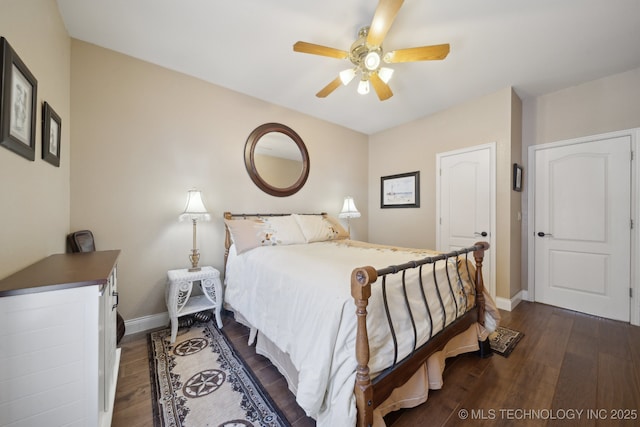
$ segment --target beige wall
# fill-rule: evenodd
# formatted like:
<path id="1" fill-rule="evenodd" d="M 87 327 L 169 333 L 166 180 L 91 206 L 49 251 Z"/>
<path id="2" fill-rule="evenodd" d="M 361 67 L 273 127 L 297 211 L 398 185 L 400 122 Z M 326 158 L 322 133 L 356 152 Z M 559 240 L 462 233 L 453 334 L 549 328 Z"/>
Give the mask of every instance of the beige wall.
<path id="1" fill-rule="evenodd" d="M 568 88 L 536 98 L 525 103 L 525 123 L 524 143 L 525 147 L 535 144 L 540 144 L 636 127 L 640 126 L 640 67 L 632 70 Z"/>
<path id="2" fill-rule="evenodd" d="M 223 263 L 223 211 L 244 212 L 328 212 L 336 216 L 341 208 L 344 195 L 352 195 L 361 202 L 363 218 L 352 222 L 355 237 L 367 240 L 367 136 L 350 130 L 225 89 L 221 87 L 80 41 L 72 40 L 72 113 L 74 118 L 71 181 L 71 225 L 73 229 L 90 228 L 94 233 L 98 249 L 121 248 L 120 277 L 120 310 L 125 320 L 166 311 L 164 292 L 167 269 L 187 267 L 192 235 L 190 223 L 178 223 L 178 217 L 184 206 L 188 189 L 195 187 L 202 191 L 204 202 L 212 214 L 213 222 L 198 224 L 198 244 L 201 254 L 201 264 L 221 268 Z M 280 122 L 293 128 L 307 145 L 310 161 L 310 173 L 305 187 L 293 196 L 282 198 L 267 195 L 254 185 L 244 168 L 244 143 L 253 129 L 266 122 Z"/>
<path id="3" fill-rule="evenodd" d="M 58 11 L 55 0 L 1 0 L 0 5 L 0 36 L 4 36 L 37 80 L 36 145 L 35 161 L 30 161 L 0 146 L 0 278 L 7 276 L 46 256 L 65 250 L 65 237 L 69 230 L 70 186 L 70 40 Z M 62 119 L 61 158 L 60 167 L 55 167 L 41 159 L 42 103 L 47 101 Z"/>
<path id="4" fill-rule="evenodd" d="M 510 256 L 510 269 L 509 273 L 510 277 L 509 297 L 513 297 L 521 291 L 523 283 L 521 279 L 522 269 L 521 258 L 522 260 L 522 238 L 521 234 L 522 224 L 522 195 L 525 190 L 524 183 L 521 192 L 510 191 L 510 244 L 509 248 Z M 525 169 L 522 159 L 522 119 L 523 109 L 522 102 L 515 92 L 512 90 L 511 131 L 511 165 L 517 163 Z M 513 185 L 512 179 L 509 185 Z"/>
<path id="5" fill-rule="evenodd" d="M 498 296 L 508 298 L 513 294 L 512 289 L 520 289 L 519 279 L 512 284 L 511 268 L 519 268 L 520 257 L 512 258 L 510 249 L 513 242 L 510 234 L 512 217 L 511 165 L 514 158 L 511 148 L 515 131 L 512 122 L 512 116 L 517 120 L 519 100 L 509 87 L 497 92 L 398 127 L 370 136 L 369 199 L 369 238 L 371 242 L 417 247 L 435 248 L 436 238 L 436 211 L 435 202 L 436 180 L 436 154 L 457 149 L 495 142 L 497 161 L 496 217 L 497 222 L 496 239 L 497 248 L 492 248 L 497 257 L 496 288 Z M 380 177 L 412 171 L 420 171 L 421 207 L 413 209 L 380 209 Z"/>
<path id="6" fill-rule="evenodd" d="M 615 131 L 640 127 L 640 68 L 629 71 L 571 87 L 526 101 L 523 106 L 523 162 L 528 163 L 528 146 L 547 143 Z M 524 218 L 522 230 L 522 281 L 526 290 L 528 288 L 527 281 L 528 270 L 527 266 L 528 244 L 527 220 Z M 527 213 L 528 201 L 526 191 L 523 195 L 523 213 Z"/>

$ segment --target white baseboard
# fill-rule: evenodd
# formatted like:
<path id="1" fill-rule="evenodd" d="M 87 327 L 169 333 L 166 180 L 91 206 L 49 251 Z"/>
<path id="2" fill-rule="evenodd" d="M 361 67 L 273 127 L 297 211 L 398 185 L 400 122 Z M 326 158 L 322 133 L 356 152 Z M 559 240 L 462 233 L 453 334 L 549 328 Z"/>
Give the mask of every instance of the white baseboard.
<path id="1" fill-rule="evenodd" d="M 528 300 L 528 291 L 522 290 L 519 292 L 510 299 L 500 297 L 496 297 L 495 301 L 497 308 L 508 311 L 512 311 L 522 300 Z"/>
<path id="2" fill-rule="evenodd" d="M 125 321 L 125 335 L 128 335 L 140 332 L 143 332 L 162 327 L 168 326 L 169 322 L 169 317 L 168 312 L 161 313 L 147 316 L 145 316 Z"/>

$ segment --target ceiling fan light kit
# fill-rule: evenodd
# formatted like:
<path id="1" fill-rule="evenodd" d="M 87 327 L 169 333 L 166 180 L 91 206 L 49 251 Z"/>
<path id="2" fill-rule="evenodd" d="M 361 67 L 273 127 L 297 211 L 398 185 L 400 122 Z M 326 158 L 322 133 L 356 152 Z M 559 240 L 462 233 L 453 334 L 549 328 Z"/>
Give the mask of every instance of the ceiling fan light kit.
<path id="1" fill-rule="evenodd" d="M 378 71 L 378 75 L 380 78 L 384 83 L 388 83 L 393 75 L 394 71 L 392 68 L 385 67 L 381 67 Z"/>
<path id="2" fill-rule="evenodd" d="M 380 55 L 377 51 L 371 51 L 366 54 L 366 55 L 363 62 L 364 66 L 367 70 L 372 72 L 377 71 L 380 65 L 381 60 Z"/>
<path id="3" fill-rule="evenodd" d="M 362 95 L 365 95 L 369 93 L 370 89 L 369 81 L 364 79 L 363 79 L 359 81 L 357 92 Z"/>
<path id="4" fill-rule="evenodd" d="M 449 44 L 426 46 L 397 50 L 383 53 L 382 43 L 404 1 L 402 0 L 380 0 L 370 26 L 363 27 L 359 30 L 357 39 L 351 46 L 349 52 L 333 48 L 300 41 L 294 44 L 293 51 L 298 52 L 319 55 L 340 59 L 349 59 L 355 67 L 341 71 L 338 77 L 318 92 L 316 96 L 324 98 L 331 93 L 341 85 L 348 85 L 359 73 L 360 79 L 358 85 L 357 92 L 362 95 L 369 93 L 371 83 L 381 101 L 389 99 L 393 94 L 388 84 L 394 72 L 393 68 L 381 67 L 382 62 L 388 63 L 409 62 L 431 60 L 443 60 L 448 54 L 450 49 Z"/>
<path id="5" fill-rule="evenodd" d="M 345 85 L 345 86 L 351 82 L 352 81 L 356 74 L 356 69 L 354 68 L 351 68 L 344 70 L 339 73 L 340 79 L 343 85 Z"/>

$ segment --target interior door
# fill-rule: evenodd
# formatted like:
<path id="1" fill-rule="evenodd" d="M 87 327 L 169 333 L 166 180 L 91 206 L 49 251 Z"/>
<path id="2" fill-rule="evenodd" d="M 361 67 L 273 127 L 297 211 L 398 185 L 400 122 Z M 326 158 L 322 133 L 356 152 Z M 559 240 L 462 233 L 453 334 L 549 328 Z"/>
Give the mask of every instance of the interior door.
<path id="1" fill-rule="evenodd" d="M 628 135 L 537 150 L 535 157 L 534 243 L 535 249 L 535 300 L 541 302 L 603 317 L 626 321 L 630 321 L 630 295 L 631 193 L 631 140 Z"/>
<path id="2" fill-rule="evenodd" d="M 479 241 L 488 241 L 493 248 L 486 252 L 483 267 L 485 283 L 491 295 L 495 297 L 495 268 L 494 264 L 495 240 L 493 234 L 495 211 L 495 191 L 494 164 L 495 149 L 493 144 L 461 150 L 437 154 L 437 190 L 438 194 L 437 207 L 437 250 L 448 251 L 470 246 Z"/>

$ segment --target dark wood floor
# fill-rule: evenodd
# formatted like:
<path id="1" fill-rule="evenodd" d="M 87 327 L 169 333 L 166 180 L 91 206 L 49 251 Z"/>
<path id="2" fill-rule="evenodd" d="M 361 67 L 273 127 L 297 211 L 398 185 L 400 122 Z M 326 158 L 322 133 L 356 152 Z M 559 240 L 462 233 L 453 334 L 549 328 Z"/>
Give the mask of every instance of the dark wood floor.
<path id="1" fill-rule="evenodd" d="M 414 426 L 496 425 L 541 426 L 640 426 L 640 327 L 534 303 L 523 302 L 511 312 L 503 312 L 502 325 L 525 332 L 525 336 L 508 359 L 498 355 L 482 360 L 473 355 L 461 355 L 448 361 L 444 375 L 445 384 L 443 389 L 430 392 L 429 400 L 419 407 L 398 412 L 386 418 L 387 424 L 395 427 Z M 153 426 L 146 333 L 124 337 L 113 422 L 114 427 Z M 246 345 L 248 330 L 228 317 L 223 317 L 225 331 L 294 427 L 315 425 L 297 405 L 283 378 L 268 361 Z M 613 417 L 634 419 L 620 420 Z"/>

